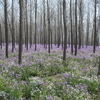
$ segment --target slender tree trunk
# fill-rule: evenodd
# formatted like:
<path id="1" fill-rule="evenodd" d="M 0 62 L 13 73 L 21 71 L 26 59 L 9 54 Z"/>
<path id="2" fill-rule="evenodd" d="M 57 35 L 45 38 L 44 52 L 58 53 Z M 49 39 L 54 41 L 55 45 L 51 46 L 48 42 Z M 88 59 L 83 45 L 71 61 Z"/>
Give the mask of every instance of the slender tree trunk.
<path id="1" fill-rule="evenodd" d="M 12 0 L 12 52 L 14 52 L 15 44 L 15 40 L 14 27 L 14 0 Z"/>
<path id="2" fill-rule="evenodd" d="M 6 58 L 8 58 L 8 28 L 7 15 L 7 0 L 4 0 L 4 11 L 5 23 L 5 37 L 6 45 L 6 49 L 5 54 L 6 52 Z"/>
<path id="3" fill-rule="evenodd" d="M 75 29 L 76 33 L 75 40 L 75 57 L 77 54 L 77 0 L 75 0 Z"/>
<path id="4" fill-rule="evenodd" d="M 66 40 L 67 36 L 67 32 L 66 21 L 66 4 L 65 0 L 63 0 L 63 17 L 64 29 L 64 43 L 63 56 L 63 62 L 67 61 L 66 60 L 66 49 L 67 41 Z"/>
<path id="5" fill-rule="evenodd" d="M 99 46 L 99 37 L 97 37 L 97 41 L 96 45 Z"/>
<path id="6" fill-rule="evenodd" d="M 73 54 L 73 33 L 72 20 L 72 0 L 70 0 L 70 16 L 71 28 L 71 54 Z"/>
<path id="7" fill-rule="evenodd" d="M 93 49 L 93 53 L 95 53 L 96 45 L 96 0 L 95 1 L 95 8 L 94 6 L 95 10 L 94 21 L 95 26 L 94 24 L 94 40 Z"/>
<path id="8" fill-rule="evenodd" d="M 64 43 L 63 35 L 63 31 L 62 34 L 62 50 L 63 48 L 63 41 Z"/>
<path id="9" fill-rule="evenodd" d="M 84 38 L 83 25 L 83 0 L 81 0 L 80 3 L 80 17 L 81 15 L 80 22 L 80 33 L 81 31 L 80 36 L 80 42 L 82 43 L 79 44 L 81 49 L 81 45 L 83 49 L 84 47 Z"/>
<path id="10" fill-rule="evenodd" d="M 55 47 L 56 45 L 56 17 L 55 19 Z"/>
<path id="11" fill-rule="evenodd" d="M 43 2 L 44 15 L 44 20 L 43 24 L 44 36 L 44 49 L 46 45 L 46 41 L 45 32 L 46 34 L 45 29 L 46 25 L 45 24 L 45 0 Z"/>
<path id="12" fill-rule="evenodd" d="M 31 2 L 32 4 L 31 0 L 30 1 L 30 49 L 32 45 L 32 7 L 31 4 L 32 6 Z"/>
<path id="13" fill-rule="evenodd" d="M 60 31 L 60 35 L 58 36 L 60 36 L 60 40 L 62 40 L 62 42 L 60 41 L 62 45 L 62 50 L 63 48 L 63 37 L 62 24 L 62 3 L 60 1 L 60 29 L 59 27 Z"/>
<path id="14" fill-rule="evenodd" d="M 49 6 L 48 0 L 47 1 L 47 13 L 48 17 L 47 15 L 48 19 L 48 53 L 50 53 L 50 13 L 49 9 L 50 11 Z"/>
<path id="15" fill-rule="evenodd" d="M 18 62 L 20 65 L 22 62 L 22 39 L 23 33 L 22 35 L 23 31 L 22 29 L 23 25 L 23 21 L 22 20 L 23 16 L 22 12 L 24 11 L 22 10 L 23 4 L 23 0 L 19 0 L 20 13 L 20 19 L 19 32 L 19 54 L 18 59 L 19 57 Z"/>
<path id="16" fill-rule="evenodd" d="M 52 29 L 50 29 L 51 31 L 51 50 L 52 48 Z"/>
<path id="17" fill-rule="evenodd" d="M 42 22 L 42 13 L 39 18 L 41 20 L 39 21 L 41 27 L 40 27 L 39 33 L 40 32 L 40 43 L 41 45 L 44 45 L 44 41 L 43 38 L 44 38 L 44 35 L 43 33 L 42 30 L 45 27 L 42 25 L 44 23 Z M 43 27 L 43 28 L 42 27 Z"/>
<path id="18" fill-rule="evenodd" d="M 82 32 L 81 27 L 81 18 L 79 18 L 79 45 L 78 49 L 81 49 L 81 40 L 82 42 L 81 35 L 81 30 Z M 79 17 L 80 17 L 80 16 L 79 15 Z"/>
<path id="19" fill-rule="evenodd" d="M 82 0 L 80 1 L 79 10 L 79 45 L 78 49 L 81 49 L 82 39 L 81 37 L 82 33 L 82 15 L 83 17 L 82 12 Z"/>
<path id="20" fill-rule="evenodd" d="M 1 23 L 0 26 L 0 40 L 1 50 L 2 48 L 2 34 L 1 27 Z"/>
<path id="21" fill-rule="evenodd" d="M 94 42 L 93 35 L 94 37 L 93 33 L 94 29 L 92 29 L 91 41 L 91 46 L 93 46 L 93 40 Z"/>
<path id="22" fill-rule="evenodd" d="M 89 40 L 89 26 L 90 20 L 89 22 L 90 18 L 90 15 L 88 10 L 87 21 L 87 35 L 86 44 L 86 48 L 87 48 Z M 88 7 L 88 9 L 89 9 L 89 8 Z"/>
<path id="23" fill-rule="evenodd" d="M 70 48 L 70 31 L 68 37 L 68 43 Z"/>
<path id="24" fill-rule="evenodd" d="M 37 43 L 36 45 L 37 41 L 37 37 L 36 35 L 37 33 L 37 0 L 35 0 L 35 52 L 37 48 Z"/>
<path id="25" fill-rule="evenodd" d="M 27 44 L 27 39 L 26 28 L 26 21 L 24 17 L 24 27 L 25 39 L 25 49 Z"/>
<path id="26" fill-rule="evenodd" d="M 60 20 L 59 22 L 60 19 L 59 17 L 60 15 L 59 11 L 60 12 L 59 2 L 58 0 L 58 33 L 57 37 L 58 47 L 59 49 L 60 43 Z"/>
<path id="27" fill-rule="evenodd" d="M 28 8 L 27 4 L 27 0 L 26 1 L 26 48 L 28 51 L 28 20 L 27 15 L 28 17 L 27 8 Z"/>
<path id="28" fill-rule="evenodd" d="M 18 41 L 19 39 L 18 29 L 19 31 L 17 23 L 16 25 L 16 29 L 15 27 L 16 31 L 15 30 L 16 34 L 15 32 L 15 38 L 16 42 L 14 42 L 18 44 L 20 42 Z"/>

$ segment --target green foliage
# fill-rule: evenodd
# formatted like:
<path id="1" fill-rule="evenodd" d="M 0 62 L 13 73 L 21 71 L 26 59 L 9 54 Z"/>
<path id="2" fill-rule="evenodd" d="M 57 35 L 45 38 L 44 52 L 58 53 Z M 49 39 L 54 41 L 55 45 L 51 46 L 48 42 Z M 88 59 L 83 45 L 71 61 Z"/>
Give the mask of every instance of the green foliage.
<path id="1" fill-rule="evenodd" d="M 0 75 L 0 91 L 3 91 L 5 89 L 6 85 L 3 77 Z"/>
<path id="2" fill-rule="evenodd" d="M 15 100 L 19 100 L 21 95 L 21 93 L 20 89 L 19 89 L 16 87 L 14 87 L 13 90 L 10 91 L 10 97 L 14 99 Z"/>
<path id="3" fill-rule="evenodd" d="M 14 61 L 13 63 L 8 63 L 10 62 L 13 60 L 9 59 L 5 59 L 8 61 L 7 63 L 2 61 L 0 61 L 3 65 L 2 67 L 1 65 L 0 67 L 0 71 L 2 72 L 0 76 L 0 95 L 0 100 L 21 100 L 22 97 L 25 100 L 47 100 L 51 98 L 51 100 L 86 100 L 84 99 L 91 100 L 99 100 L 100 96 L 100 76 L 96 77 L 99 64 L 99 62 L 98 57 L 94 54 L 90 57 L 94 57 L 92 58 L 85 56 L 84 58 L 85 52 L 81 51 L 84 52 L 78 55 L 80 56 L 70 56 L 70 54 L 68 54 L 69 51 L 67 51 L 68 57 L 67 56 L 66 61 L 67 62 L 63 63 L 61 58 L 62 56 L 62 51 L 60 50 L 59 52 L 55 50 L 55 51 L 51 52 L 51 54 L 47 54 L 46 52 L 42 51 L 40 53 L 36 51 L 35 53 L 23 52 L 23 60 L 26 62 L 19 66 L 13 64 L 18 61 Z M 8 57 L 14 57 L 17 55 L 13 53 Z M 3 70 L 2 68 L 4 66 Z"/>
<path id="4" fill-rule="evenodd" d="M 24 98 L 27 100 L 31 99 L 31 92 L 32 88 L 30 84 L 24 84 L 22 91 L 22 97 L 26 97 Z"/>
<path id="5" fill-rule="evenodd" d="M 35 69 L 30 69 L 29 74 L 29 76 L 33 76 L 34 77 L 39 75 L 39 71 Z"/>

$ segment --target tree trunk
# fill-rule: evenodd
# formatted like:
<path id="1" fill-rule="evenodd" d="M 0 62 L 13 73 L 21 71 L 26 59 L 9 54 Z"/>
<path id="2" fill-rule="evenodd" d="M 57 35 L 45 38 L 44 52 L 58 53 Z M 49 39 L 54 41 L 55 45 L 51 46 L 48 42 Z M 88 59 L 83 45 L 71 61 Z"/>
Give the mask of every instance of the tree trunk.
<path id="1" fill-rule="evenodd" d="M 82 19 L 83 21 L 82 15 L 83 17 L 82 12 L 82 0 L 80 1 L 79 10 L 79 45 L 78 49 L 81 49 L 82 40 L 81 36 L 82 38 Z"/>
<path id="2" fill-rule="evenodd" d="M 45 24 L 45 0 L 44 0 L 43 4 L 44 14 L 44 20 L 43 25 L 44 23 L 43 27 L 44 35 L 44 48 L 46 48 L 46 40 L 45 33 L 46 35 L 45 29 L 46 25 Z"/>
<path id="3" fill-rule="evenodd" d="M 94 22 L 95 26 L 94 24 L 94 40 L 93 49 L 93 53 L 95 53 L 96 45 L 96 39 L 97 41 L 96 36 L 96 0 L 95 1 L 95 5 L 94 9 L 95 9 Z"/>
<path id="4" fill-rule="evenodd" d="M 71 29 L 71 53 L 73 56 L 73 33 L 72 20 L 72 0 L 70 0 L 70 17 Z"/>
<path id="5" fill-rule="evenodd" d="M 37 41 L 37 35 L 36 37 L 37 31 L 37 20 L 36 22 L 37 18 L 37 0 L 35 0 L 35 52 L 37 48 L 37 43 L 36 45 Z"/>
<path id="6" fill-rule="evenodd" d="M 56 17 L 55 20 L 55 47 L 56 45 L 56 25 L 57 27 L 56 22 Z"/>
<path id="7" fill-rule="evenodd" d="M 60 45 L 60 20 L 59 22 L 60 18 L 59 17 L 60 13 L 59 12 L 60 12 L 59 7 L 59 0 L 58 2 L 58 32 L 57 30 L 58 34 L 57 39 L 58 45 L 58 49 Z"/>
<path id="8" fill-rule="evenodd" d="M 6 55 L 6 58 L 8 58 L 8 28 L 7 15 L 7 0 L 4 0 L 4 10 L 5 22 L 5 35 L 6 47 L 6 53 L 5 51 Z"/>
<path id="9" fill-rule="evenodd" d="M 0 40 L 1 50 L 2 48 L 2 34 L 1 27 L 1 23 L 0 26 Z"/>
<path id="10" fill-rule="evenodd" d="M 89 40 L 89 26 L 90 20 L 89 22 L 90 18 L 90 13 L 89 15 L 90 12 L 88 10 L 87 21 L 87 35 L 86 44 L 86 48 L 87 48 Z M 89 9 L 89 8 L 88 7 L 88 9 Z"/>
<path id="11" fill-rule="evenodd" d="M 48 23 L 48 53 L 50 53 L 50 14 L 49 7 L 48 0 L 47 1 L 47 11 Z"/>
<path id="12" fill-rule="evenodd" d="M 12 52 L 14 52 L 15 44 L 15 40 L 14 27 L 14 0 L 12 0 Z"/>
<path id="13" fill-rule="evenodd" d="M 18 63 L 21 64 L 22 62 L 22 39 L 23 33 L 22 35 L 23 31 L 22 29 L 23 25 L 23 21 L 22 20 L 23 16 L 22 12 L 24 11 L 22 10 L 23 4 L 23 0 L 19 0 L 20 13 L 20 19 L 19 32 L 19 54 L 18 58 L 19 56 Z"/>
<path id="14" fill-rule="evenodd" d="M 75 29 L 76 33 L 75 40 L 75 57 L 77 54 L 77 0 L 75 0 Z"/>
<path id="15" fill-rule="evenodd" d="M 52 48 L 52 29 L 50 29 L 51 31 L 51 50 Z"/>
<path id="16" fill-rule="evenodd" d="M 63 62 L 67 61 L 66 60 L 66 49 L 67 41 L 66 40 L 67 36 L 67 32 L 66 21 L 66 4 L 65 0 L 63 0 L 63 17 L 64 29 L 64 43 L 63 56 Z"/>
<path id="17" fill-rule="evenodd" d="M 27 5 L 27 0 L 26 1 L 26 48 L 28 51 L 28 21 L 27 14 L 28 16 L 27 9 L 28 6 Z"/>
<path id="18" fill-rule="evenodd" d="M 30 49 L 32 45 L 32 5 L 31 7 L 32 3 L 31 5 L 31 0 L 30 1 Z"/>

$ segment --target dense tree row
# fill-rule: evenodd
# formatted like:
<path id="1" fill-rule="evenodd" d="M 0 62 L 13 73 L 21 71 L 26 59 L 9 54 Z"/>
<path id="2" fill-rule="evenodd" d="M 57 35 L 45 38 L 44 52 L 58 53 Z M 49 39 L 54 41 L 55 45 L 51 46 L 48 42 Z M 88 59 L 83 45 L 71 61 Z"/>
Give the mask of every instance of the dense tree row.
<path id="1" fill-rule="evenodd" d="M 54 44 L 58 46 L 56 47 L 62 46 L 63 52 L 63 61 L 66 61 L 66 51 L 68 44 L 71 46 L 71 54 L 77 55 L 77 50 L 82 48 L 86 46 L 92 45 L 93 47 L 93 52 L 94 54 L 96 50 L 96 46 L 99 46 L 99 42 L 100 22 L 100 16 L 99 12 L 100 8 L 100 4 L 99 0 L 87 0 L 89 1 L 83 0 L 35 0 L 0 0 L 0 7 L 1 11 L 0 18 L 0 40 L 1 50 L 3 44 L 6 43 L 6 47 L 5 54 L 7 59 L 8 57 L 8 52 L 9 48 L 8 47 L 9 43 L 12 43 L 12 52 L 14 52 L 15 47 L 15 43 L 19 43 L 19 64 L 21 64 L 22 60 L 21 55 L 22 57 L 22 51 L 23 45 L 24 43 L 27 51 L 30 46 L 30 49 L 34 43 L 35 47 L 34 49 L 36 52 L 37 48 L 37 44 L 39 44 L 43 45 L 45 49 L 48 49 L 48 53 L 50 53 L 50 49 L 53 49 L 52 44 Z"/>

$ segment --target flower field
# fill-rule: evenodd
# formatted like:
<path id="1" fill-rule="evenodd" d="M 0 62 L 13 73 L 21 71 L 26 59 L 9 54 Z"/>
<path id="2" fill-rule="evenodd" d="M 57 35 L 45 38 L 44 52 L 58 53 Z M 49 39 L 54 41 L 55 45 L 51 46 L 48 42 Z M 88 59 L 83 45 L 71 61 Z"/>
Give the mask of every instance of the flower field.
<path id="1" fill-rule="evenodd" d="M 100 76 L 97 76 L 99 63 L 98 59 L 99 57 L 100 51 L 100 47 L 96 47 L 96 52 L 95 54 L 91 53 L 93 52 L 93 48 L 92 46 L 88 46 L 88 48 L 83 48 L 78 50 L 78 52 L 77 56 L 71 55 L 70 48 L 70 47 L 67 48 L 66 53 L 67 58 L 65 63 L 62 62 L 63 52 L 62 47 L 58 48 L 54 45 L 53 44 L 53 49 L 51 49 L 51 53 L 49 54 L 47 50 L 42 45 L 38 45 L 37 47 L 37 51 L 34 51 L 34 46 L 33 44 L 32 48 L 27 51 L 24 45 L 23 47 L 22 62 L 22 64 L 18 66 L 18 45 L 16 45 L 16 48 L 14 53 L 11 52 L 11 45 L 9 45 L 9 58 L 5 58 L 5 48 L 3 45 L 3 49 L 0 49 L 0 100 L 100 100 Z"/>

